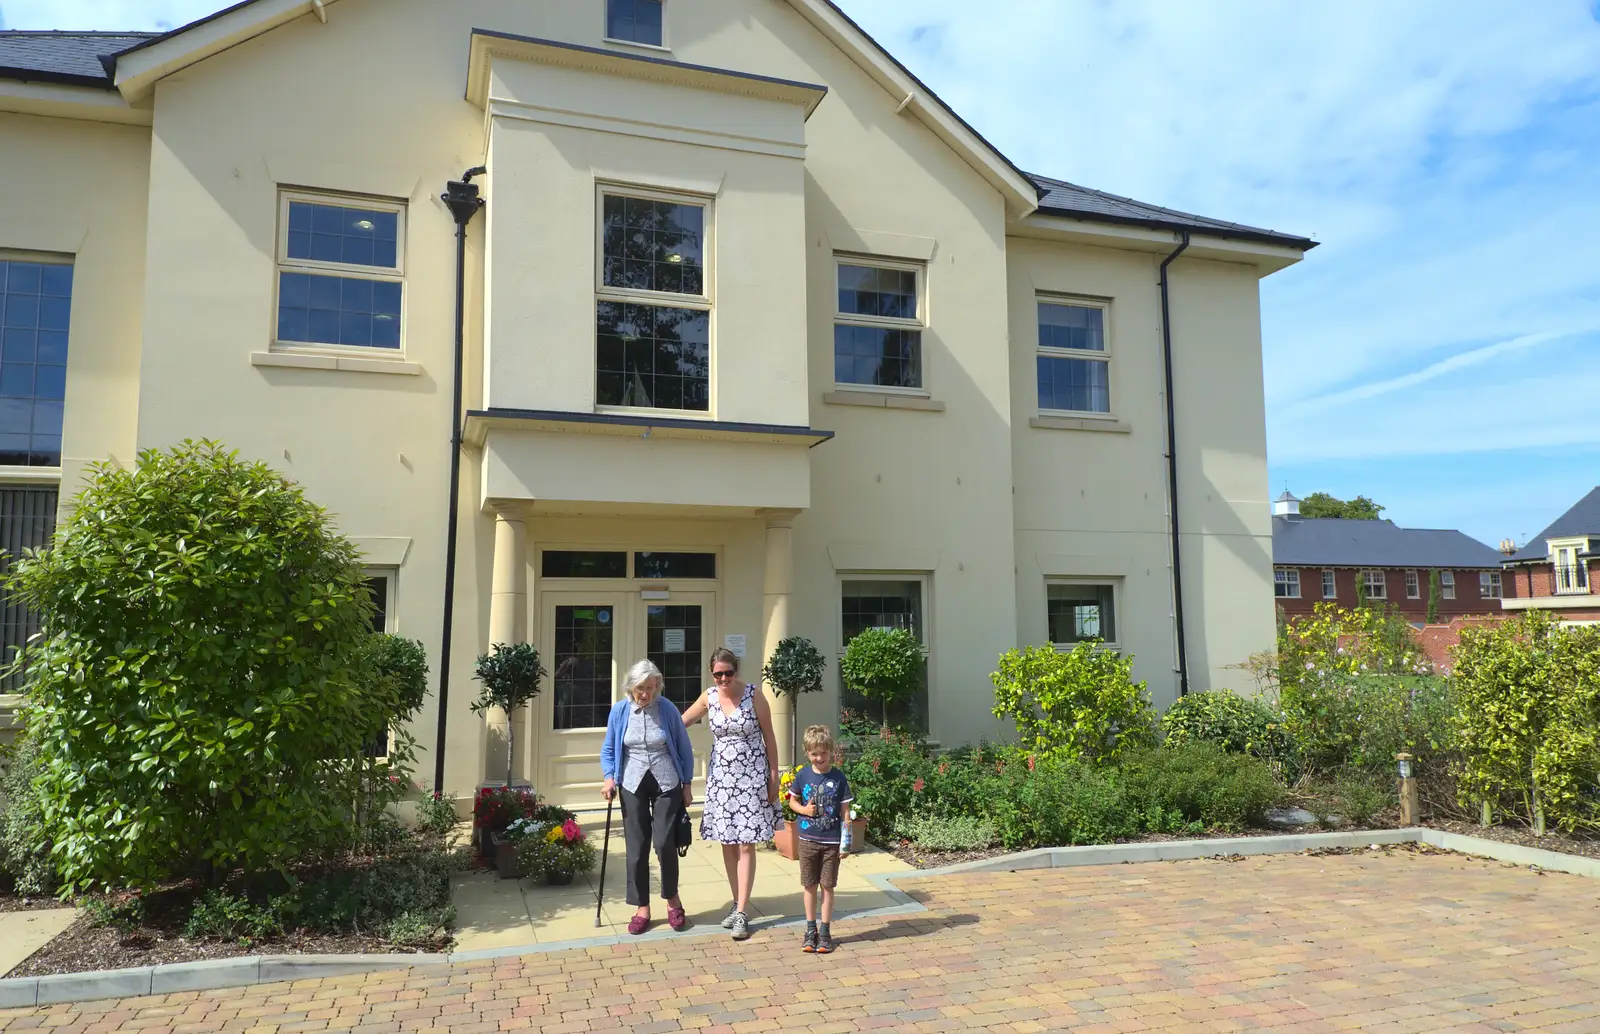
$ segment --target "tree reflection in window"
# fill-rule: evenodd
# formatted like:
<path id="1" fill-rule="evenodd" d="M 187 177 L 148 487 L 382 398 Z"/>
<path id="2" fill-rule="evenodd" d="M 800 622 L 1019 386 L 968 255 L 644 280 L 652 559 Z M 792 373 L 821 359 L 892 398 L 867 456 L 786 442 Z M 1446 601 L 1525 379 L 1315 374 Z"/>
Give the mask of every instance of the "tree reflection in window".
<path id="1" fill-rule="evenodd" d="M 600 405 L 708 411 L 709 407 L 709 313 L 702 310 L 602 301 L 597 304 L 597 400 Z"/>

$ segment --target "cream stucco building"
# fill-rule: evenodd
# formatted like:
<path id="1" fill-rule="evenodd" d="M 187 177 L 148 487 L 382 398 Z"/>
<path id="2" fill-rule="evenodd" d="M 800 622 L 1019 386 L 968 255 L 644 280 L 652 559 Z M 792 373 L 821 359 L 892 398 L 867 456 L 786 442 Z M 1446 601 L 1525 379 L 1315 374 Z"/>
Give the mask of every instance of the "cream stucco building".
<path id="1" fill-rule="evenodd" d="M 1006 648 L 1097 635 L 1130 652 L 1159 705 L 1190 689 L 1241 683 L 1233 666 L 1272 642 L 1273 617 L 1258 291 L 1260 278 L 1299 260 L 1312 241 L 1158 208 L 1022 173 L 827 0 L 251 0 L 168 34 L 0 33 L 0 271 L 6 278 L 0 369 L 0 529 L 8 546 L 40 540 L 92 461 L 213 436 L 299 481 L 366 553 L 387 628 L 424 641 L 438 678 L 445 617 L 452 455 L 460 459 L 447 704 L 430 702 L 419 725 L 425 782 L 441 759 L 446 789 L 459 793 L 504 774 L 503 723 L 470 713 L 472 659 L 495 641 L 534 641 L 553 675 L 517 726 L 514 774 L 560 800 L 594 799 L 601 716 L 631 660 L 654 658 L 680 701 L 700 692 L 710 649 L 733 644 L 753 677 L 778 637 L 805 634 L 833 659 L 863 626 L 910 626 L 929 648 L 928 689 L 913 715 L 945 744 L 998 735 L 988 675 Z M 451 446 L 457 386 L 457 224 L 441 194 L 479 190 L 485 205 L 467 224 L 461 276 L 460 449 Z M 798 721 L 837 721 L 843 695 L 831 662 L 827 691 L 800 700 Z M 27 615 L 6 611 L 7 645 L 26 633 Z"/>

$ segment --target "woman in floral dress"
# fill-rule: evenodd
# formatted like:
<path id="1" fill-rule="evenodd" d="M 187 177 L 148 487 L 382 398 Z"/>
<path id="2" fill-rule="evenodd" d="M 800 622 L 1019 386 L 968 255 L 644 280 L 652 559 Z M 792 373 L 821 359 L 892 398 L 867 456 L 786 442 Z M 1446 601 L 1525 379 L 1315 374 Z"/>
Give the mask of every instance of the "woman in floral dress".
<path id="1" fill-rule="evenodd" d="M 755 846 L 770 841 L 779 822 L 777 752 L 769 704 L 759 687 L 738 681 L 738 656 L 723 647 L 712 653 L 711 670 L 714 685 L 682 714 L 685 725 L 690 726 L 709 716 L 712 746 L 708 762 L 701 839 L 722 843 L 724 862 L 734 903 L 723 924 L 737 941 L 748 938 L 748 909 L 756 868 Z"/>

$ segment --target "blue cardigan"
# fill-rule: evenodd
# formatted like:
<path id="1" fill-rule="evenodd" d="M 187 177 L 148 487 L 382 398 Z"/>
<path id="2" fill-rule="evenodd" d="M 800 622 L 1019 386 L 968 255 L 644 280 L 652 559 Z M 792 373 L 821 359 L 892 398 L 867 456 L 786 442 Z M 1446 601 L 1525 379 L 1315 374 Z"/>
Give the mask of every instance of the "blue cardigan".
<path id="1" fill-rule="evenodd" d="M 623 741 L 630 711 L 635 705 L 631 698 L 625 698 L 614 704 L 607 721 L 605 737 L 601 750 L 602 777 L 614 779 L 620 785 L 626 762 L 626 748 Z M 661 722 L 667 737 L 669 752 L 678 770 L 681 785 L 688 785 L 692 782 L 694 767 L 692 745 L 678 709 L 666 697 L 657 696 L 656 703 Z"/>

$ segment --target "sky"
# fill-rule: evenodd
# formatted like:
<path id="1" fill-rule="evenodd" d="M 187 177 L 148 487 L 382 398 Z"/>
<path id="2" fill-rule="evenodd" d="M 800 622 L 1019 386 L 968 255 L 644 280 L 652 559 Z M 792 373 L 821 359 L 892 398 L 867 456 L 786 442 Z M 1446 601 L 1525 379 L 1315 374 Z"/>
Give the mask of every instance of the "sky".
<path id="1" fill-rule="evenodd" d="M 1152 0 L 843 0 L 844 9 L 1022 168 L 1178 209 L 1311 236 L 1321 243 L 1300 264 L 1266 278 L 1261 288 L 1270 490 L 1372 497 L 1402 526 L 1458 528 L 1487 543 L 1529 539 L 1600 481 L 1600 190 L 1600 0 L 1406 0 L 1212 0 L 1204 5 Z M 211 13 L 218 0 L 0 0 L 0 24 L 7 28 L 162 29 Z"/>

